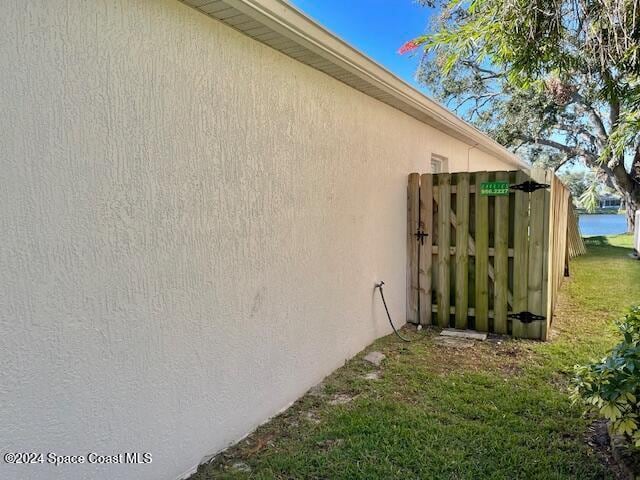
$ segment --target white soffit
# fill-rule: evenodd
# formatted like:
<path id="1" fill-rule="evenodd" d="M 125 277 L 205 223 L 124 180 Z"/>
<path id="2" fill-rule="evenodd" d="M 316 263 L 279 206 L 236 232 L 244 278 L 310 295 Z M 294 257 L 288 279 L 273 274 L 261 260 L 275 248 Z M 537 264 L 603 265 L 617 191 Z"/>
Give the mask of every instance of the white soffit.
<path id="1" fill-rule="evenodd" d="M 279 51 L 292 58 L 323 72 L 352 87 L 456 138 L 518 168 L 529 168 L 528 164 L 483 133 L 461 119 L 337 37 L 284 0 L 179 0 L 184 3 Z"/>

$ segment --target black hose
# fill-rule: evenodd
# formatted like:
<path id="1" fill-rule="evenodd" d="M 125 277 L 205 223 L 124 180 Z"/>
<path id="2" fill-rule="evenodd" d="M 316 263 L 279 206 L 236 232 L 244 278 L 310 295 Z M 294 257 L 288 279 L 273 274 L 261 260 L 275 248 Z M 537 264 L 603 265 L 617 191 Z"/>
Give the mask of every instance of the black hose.
<path id="1" fill-rule="evenodd" d="M 383 288 L 384 282 L 382 281 L 374 287 L 379 290 L 385 310 L 390 324 L 396 336 L 405 342 L 411 342 L 411 340 L 402 336 L 398 331 L 394 325 L 391 318 L 385 299 L 382 286 Z"/>

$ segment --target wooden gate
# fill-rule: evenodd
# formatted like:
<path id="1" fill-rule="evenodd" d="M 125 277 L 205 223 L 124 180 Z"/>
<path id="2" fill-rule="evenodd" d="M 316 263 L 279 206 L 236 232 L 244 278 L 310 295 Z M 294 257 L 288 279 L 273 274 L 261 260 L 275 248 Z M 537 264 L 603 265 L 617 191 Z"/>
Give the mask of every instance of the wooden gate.
<path id="1" fill-rule="evenodd" d="M 555 271 L 548 271 L 560 262 L 564 272 L 569 194 L 564 186 L 545 170 L 535 169 L 529 175 L 522 171 L 425 174 L 410 174 L 408 187 L 407 274 L 407 314 L 409 322 L 491 332 L 525 338 L 547 339 L 555 293 L 560 281 Z M 553 229 L 552 220 L 560 227 Z M 536 188 L 536 184 L 546 185 Z"/>

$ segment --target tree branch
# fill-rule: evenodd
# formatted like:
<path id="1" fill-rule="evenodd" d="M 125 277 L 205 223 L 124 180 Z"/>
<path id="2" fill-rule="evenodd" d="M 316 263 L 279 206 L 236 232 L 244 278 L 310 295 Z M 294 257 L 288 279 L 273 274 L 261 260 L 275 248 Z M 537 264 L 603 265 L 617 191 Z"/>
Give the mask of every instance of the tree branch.
<path id="1" fill-rule="evenodd" d="M 616 183 L 626 192 L 631 193 L 634 189 L 634 181 L 631 176 L 626 170 L 624 166 L 624 162 L 620 159 L 614 159 L 609 162 L 601 165 L 601 168 L 616 179 Z"/>
<path id="2" fill-rule="evenodd" d="M 482 106 L 492 99 L 502 94 L 499 92 L 493 92 L 491 93 L 482 94 L 476 95 L 471 95 L 465 98 L 459 103 L 455 106 L 454 111 L 456 111 L 463 105 L 467 102 L 471 100 L 475 101 L 477 110 L 478 106 L 478 102 L 484 99 Z"/>
<path id="3" fill-rule="evenodd" d="M 592 162 L 597 162 L 599 157 L 595 154 L 584 149 L 578 146 L 569 146 L 553 140 L 542 138 L 537 139 L 529 136 L 520 135 L 519 137 L 523 142 L 537 144 L 547 146 L 555 149 L 573 158 L 580 157 Z"/>
<path id="4" fill-rule="evenodd" d="M 574 160 L 575 160 L 576 157 L 574 156 L 569 156 L 567 155 L 564 160 L 563 160 L 554 168 L 554 172 L 557 172 L 561 167 L 570 162 Z"/>
<path id="5" fill-rule="evenodd" d="M 602 147 L 602 145 L 598 138 L 597 138 L 589 131 L 583 126 L 580 123 L 574 122 L 572 126 L 564 123 L 556 123 L 553 129 L 561 130 L 566 132 L 577 136 L 582 135 L 585 137 L 587 142 L 595 147 L 598 146 Z"/>
<path id="6" fill-rule="evenodd" d="M 471 60 L 464 60 L 460 62 L 462 66 L 463 65 L 472 69 L 478 73 L 484 73 L 489 75 L 493 78 L 498 78 L 503 76 L 502 72 L 498 72 L 485 68 L 481 67 L 475 62 Z"/>
<path id="7" fill-rule="evenodd" d="M 606 129 L 603 121 L 596 109 L 588 102 L 586 100 L 583 96 L 576 92 L 573 96 L 574 103 L 584 111 L 588 115 L 596 130 L 596 134 L 599 140 L 604 144 L 606 143 L 609 135 Z"/>
<path id="8" fill-rule="evenodd" d="M 620 108 L 621 110 L 620 99 L 615 91 L 616 85 L 616 81 L 614 77 L 608 69 L 604 69 L 602 73 L 603 77 L 606 87 L 611 94 L 609 96 L 609 102 L 610 106 L 609 113 L 609 119 L 612 129 L 616 126 L 620 118 Z"/>
<path id="9" fill-rule="evenodd" d="M 640 142 L 636 146 L 634 155 L 631 166 L 631 171 L 630 173 L 632 178 L 636 183 L 640 184 Z"/>

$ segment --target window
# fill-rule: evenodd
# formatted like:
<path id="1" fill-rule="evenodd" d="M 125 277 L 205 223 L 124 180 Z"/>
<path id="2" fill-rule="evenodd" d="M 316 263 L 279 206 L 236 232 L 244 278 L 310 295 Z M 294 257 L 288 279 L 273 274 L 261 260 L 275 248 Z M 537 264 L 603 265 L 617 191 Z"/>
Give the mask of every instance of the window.
<path id="1" fill-rule="evenodd" d="M 436 154 L 431 154 L 431 172 L 435 174 L 435 173 L 439 173 L 448 172 L 448 160 L 446 157 Z"/>

